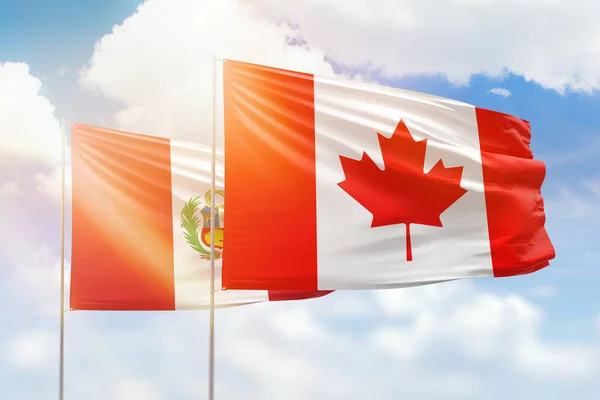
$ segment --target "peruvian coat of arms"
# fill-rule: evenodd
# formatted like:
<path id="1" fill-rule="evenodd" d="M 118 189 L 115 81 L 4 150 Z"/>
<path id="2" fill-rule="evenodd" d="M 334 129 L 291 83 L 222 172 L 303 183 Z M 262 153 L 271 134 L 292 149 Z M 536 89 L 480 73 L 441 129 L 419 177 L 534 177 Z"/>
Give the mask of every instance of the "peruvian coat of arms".
<path id="1" fill-rule="evenodd" d="M 180 213 L 181 221 L 181 225 L 185 239 L 192 249 L 201 254 L 201 259 L 210 260 L 211 252 L 211 218 L 215 218 L 214 246 L 215 260 L 222 258 L 223 248 L 224 210 L 224 204 L 215 204 L 214 211 L 214 215 L 211 216 L 211 192 L 210 190 L 205 193 L 204 198 L 200 197 L 192 197 L 185 203 Z M 215 190 L 215 203 L 218 195 L 224 200 L 224 190 Z"/>

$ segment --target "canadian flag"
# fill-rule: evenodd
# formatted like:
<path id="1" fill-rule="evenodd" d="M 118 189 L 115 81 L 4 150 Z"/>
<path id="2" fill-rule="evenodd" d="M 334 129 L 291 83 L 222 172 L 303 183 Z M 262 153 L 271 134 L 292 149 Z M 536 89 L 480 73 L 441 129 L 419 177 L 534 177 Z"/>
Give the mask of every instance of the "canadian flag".
<path id="1" fill-rule="evenodd" d="M 223 65 L 224 167 L 225 207 L 228 213 L 221 284 L 227 289 L 306 290 L 371 289 L 410 286 L 462 278 L 501 277 L 530 273 L 547 266 L 556 254 L 544 227 L 545 217 L 541 188 L 545 175 L 545 165 L 534 159 L 529 146 L 531 136 L 529 123 L 516 117 L 479 108 L 450 99 L 359 82 L 334 79 L 239 62 L 225 61 Z"/>

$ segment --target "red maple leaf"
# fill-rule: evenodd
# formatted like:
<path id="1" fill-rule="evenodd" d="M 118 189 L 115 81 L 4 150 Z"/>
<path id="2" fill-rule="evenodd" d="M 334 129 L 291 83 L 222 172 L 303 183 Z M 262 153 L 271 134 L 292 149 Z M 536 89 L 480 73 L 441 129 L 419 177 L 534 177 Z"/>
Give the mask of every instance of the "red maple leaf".
<path id="1" fill-rule="evenodd" d="M 468 191 L 460 186 L 463 167 L 446 168 L 441 159 L 435 165 L 426 175 L 423 171 L 427 143 L 427 139 L 417 142 L 412 137 L 404 122 L 400 120 L 393 135 L 388 139 L 378 132 L 378 137 L 385 166 L 382 171 L 365 152 L 359 161 L 342 156 L 340 158 L 346 180 L 337 184 L 359 203 L 373 214 L 371 227 L 377 227 L 405 223 L 406 227 L 406 260 L 412 262 L 412 251 L 410 233 L 410 224 L 417 224 L 442 227 L 440 216 L 443 212 Z"/>

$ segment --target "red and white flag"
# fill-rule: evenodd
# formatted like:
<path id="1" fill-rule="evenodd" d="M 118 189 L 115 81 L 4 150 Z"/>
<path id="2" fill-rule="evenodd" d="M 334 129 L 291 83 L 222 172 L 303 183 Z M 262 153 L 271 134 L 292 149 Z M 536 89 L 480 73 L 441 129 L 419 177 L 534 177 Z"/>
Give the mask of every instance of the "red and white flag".
<path id="1" fill-rule="evenodd" d="M 528 121 L 445 98 L 364 83 L 316 77 L 312 75 L 226 60 L 222 70 L 223 88 L 225 172 L 227 227 L 223 234 L 226 245 L 222 284 L 229 289 L 307 290 L 370 289 L 411 286 L 461 278 L 502 277 L 529 273 L 547 266 L 556 254 L 544 227 L 545 217 L 541 188 L 545 175 L 545 164 L 534 159 L 530 147 L 530 129 Z"/>
<path id="2" fill-rule="evenodd" d="M 264 301 L 315 298 L 339 289 L 371 289 L 413 286 L 461 278 L 498 277 L 529 273 L 545 267 L 556 254 L 544 228 L 545 218 L 541 189 L 545 174 L 545 164 L 534 159 L 529 147 L 530 131 L 527 121 L 445 98 L 358 82 L 316 77 L 312 75 L 227 60 L 218 71 L 217 115 L 216 198 L 215 229 L 217 308 Z M 191 143 L 76 124 L 71 128 L 73 229 L 71 271 L 71 308 L 75 310 L 162 310 L 207 308 L 209 304 L 210 202 L 212 143 Z"/>
<path id="3" fill-rule="evenodd" d="M 72 184 L 72 240 L 70 306 L 71 310 L 157 310 L 202 309 L 209 307 L 210 293 L 211 162 L 212 158 L 211 146 L 181 142 L 163 138 L 123 132 L 74 123 L 71 128 Z M 223 154 L 220 150 L 216 157 L 218 169 L 215 215 L 215 303 L 217 307 L 233 306 L 255 302 L 304 299 L 323 296 L 329 292 L 303 291 L 220 291 L 224 227 L 223 186 Z"/>

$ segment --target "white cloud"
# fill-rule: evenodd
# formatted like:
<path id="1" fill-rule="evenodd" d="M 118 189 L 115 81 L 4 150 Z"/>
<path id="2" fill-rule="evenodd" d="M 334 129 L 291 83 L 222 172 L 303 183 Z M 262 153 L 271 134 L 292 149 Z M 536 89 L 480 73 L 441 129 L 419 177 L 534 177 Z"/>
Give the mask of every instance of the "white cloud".
<path id="1" fill-rule="evenodd" d="M 595 346 L 555 342 L 541 337 L 544 314 L 540 308 L 517 295 L 495 295 L 478 290 L 470 282 L 450 282 L 444 284 L 401 290 L 338 292 L 324 298 L 297 302 L 260 304 L 216 311 L 217 392 L 220 397 L 252 399 L 365 398 L 392 399 L 402 397 L 425 399 L 476 399 L 489 392 L 487 379 L 517 382 L 521 379 L 542 383 L 561 379 L 567 381 L 596 376 L 598 357 Z M 201 398 L 206 392 L 207 312 L 141 313 L 113 313 L 73 312 L 66 315 L 66 379 L 69 396 L 93 400 L 105 398 Z M 9 341 L 11 361 L 22 369 L 42 371 L 55 378 L 56 337 L 37 329 Z M 42 247 L 29 263 L 22 263 L 20 290 L 56 304 L 57 259 L 50 248 Z M 361 306 L 356 314 L 349 313 L 348 304 Z M 489 399 L 506 398 L 506 394 L 497 393 Z M 519 389 L 516 385 L 509 394 L 517 394 Z"/>
<path id="2" fill-rule="evenodd" d="M 376 297 L 388 315 L 410 317 L 410 325 L 399 328 L 387 324 L 373 334 L 373 342 L 383 350 L 403 359 L 414 359 L 422 356 L 437 345 L 445 343 L 456 350 L 480 359 L 501 360 L 524 374 L 537 378 L 560 379 L 585 378 L 597 373 L 600 361 L 598 349 L 594 347 L 564 345 L 545 342 L 539 335 L 543 316 L 542 310 L 518 295 L 497 295 L 478 291 L 469 283 L 463 281 L 449 284 L 441 284 L 422 288 L 377 292 Z"/>
<path id="3" fill-rule="evenodd" d="M 519 378 L 545 386 L 560 379 L 570 381 L 595 376 L 597 356 L 594 347 L 555 343 L 542 338 L 540 332 L 543 314 L 539 308 L 518 296 L 488 294 L 475 289 L 470 285 L 455 282 L 424 288 L 375 292 L 340 292 L 321 299 L 297 302 L 261 304 L 217 311 L 216 320 L 217 393 L 226 398 L 300 400 L 309 398 L 386 399 L 405 398 L 434 399 L 505 398 L 507 393 L 487 396 L 486 379 L 510 381 L 515 385 L 508 393 L 517 394 Z M 69 327 L 70 381 L 79 380 L 79 374 L 97 377 L 89 384 L 101 391 L 85 398 L 95 399 L 107 394 L 102 388 L 122 386 L 122 395 L 135 392 L 167 398 L 202 397 L 206 391 L 207 313 L 180 312 L 122 316 L 110 313 L 112 324 L 103 324 L 107 317 L 91 313 L 72 313 L 68 314 Z M 375 321 L 363 315 L 331 314 L 330 309 L 339 309 L 349 298 L 365 303 Z M 403 302 L 411 303 L 411 307 L 402 307 Z M 80 366 L 76 372 L 70 365 Z"/>
<path id="4" fill-rule="evenodd" d="M 62 197 L 62 188 L 63 182 L 62 171 L 62 167 L 56 167 L 46 174 L 42 173 L 36 174 L 35 178 L 38 191 L 45 194 L 50 198 L 56 201 L 61 201 Z M 65 166 L 65 176 L 64 180 L 65 192 L 65 201 L 66 203 L 70 202 L 71 196 L 71 172 L 70 165 L 68 162 Z"/>
<path id="5" fill-rule="evenodd" d="M 587 0 L 533 0 L 529 1 L 461 0 L 396 1 L 390 0 L 367 2 L 360 0 L 311 0 L 299 2 L 290 8 L 288 0 L 255 0 L 251 2 L 261 14 L 273 21 L 291 21 L 299 24 L 303 37 L 309 44 L 327 50 L 327 54 L 338 62 L 353 66 L 368 65 L 390 75 L 417 74 L 443 74 L 456 83 L 465 83 L 474 73 L 502 76 L 508 71 L 520 75 L 545 87 L 562 91 L 567 88 L 586 91 L 600 88 L 600 27 L 597 23 L 597 17 L 600 13 L 600 3 Z"/>
<path id="6" fill-rule="evenodd" d="M 503 88 L 493 88 L 489 90 L 490 93 L 503 97 L 508 98 L 510 95 L 511 97 L 511 92 L 507 89 Z"/>
<path id="7" fill-rule="evenodd" d="M 129 400 L 133 399 L 138 400 L 158 400 L 162 398 L 157 392 L 153 384 L 147 381 L 132 379 L 125 379 L 117 384 L 115 388 L 115 394 L 114 398 L 118 400 Z"/>
<path id="8" fill-rule="evenodd" d="M 0 196 L 5 195 L 11 195 L 20 193 L 20 190 L 18 186 L 15 182 L 9 181 L 2 184 L 0 184 Z"/>
<path id="9" fill-rule="evenodd" d="M 13 300 L 19 303 L 25 303 L 30 307 L 34 307 L 36 310 L 29 310 L 35 312 L 39 315 L 48 316 L 57 316 L 60 308 L 60 275 L 61 261 L 59 256 L 54 252 L 50 246 L 44 245 L 37 249 L 31 251 L 28 258 L 16 261 L 14 267 L 14 272 L 10 286 L 24 288 L 24 290 L 14 294 Z M 65 306 L 68 307 L 68 302 L 70 279 L 70 263 L 66 259 L 65 266 Z"/>
<path id="10" fill-rule="evenodd" d="M 333 70 L 321 50 L 288 44 L 289 39 L 298 35 L 297 30 L 285 24 L 272 23 L 262 19 L 246 6 L 231 0 L 213 2 L 182 0 L 150 0 L 140 6 L 138 12 L 126 20 L 98 42 L 89 64 L 81 73 L 81 80 L 84 86 L 94 89 L 123 104 L 123 109 L 116 115 L 118 128 L 178 138 L 210 138 L 212 112 L 212 94 L 213 54 L 221 57 L 328 75 L 333 75 Z"/>
<path id="11" fill-rule="evenodd" d="M 54 285 L 59 283 L 60 259 L 55 255 L 53 250 L 48 246 L 44 245 L 32 253 L 31 259 L 25 262 L 19 263 L 17 270 L 17 277 L 28 284 L 40 288 L 50 284 Z"/>
<path id="12" fill-rule="evenodd" d="M 20 334 L 14 338 L 10 344 L 10 360 L 16 368 L 30 370 L 42 370 L 53 367 L 56 361 L 57 352 L 55 351 L 58 340 L 56 336 L 46 331 L 33 331 Z"/>
<path id="13" fill-rule="evenodd" d="M 318 326 L 305 309 L 296 309 L 284 314 L 279 315 L 275 318 L 273 320 L 274 325 L 284 334 L 290 337 L 295 338 L 311 340 L 316 340 L 323 339 L 327 334 Z"/>
<path id="14" fill-rule="evenodd" d="M 404 397 L 430 399 L 443 397 L 448 398 L 478 392 L 478 382 L 473 376 L 455 370 L 438 372 L 434 371 L 425 371 L 416 364 L 393 361 L 391 365 L 387 356 L 375 351 L 368 334 L 374 327 L 365 321 L 366 315 L 355 316 L 343 312 L 334 316 L 329 309 L 342 309 L 341 305 L 351 299 L 358 300 L 367 306 L 372 316 L 378 313 L 378 305 L 374 303 L 370 292 L 338 292 L 329 297 L 312 301 L 281 304 L 259 304 L 243 309 L 224 310 L 217 326 L 218 347 L 217 351 L 223 368 L 241 373 L 252 382 L 255 389 L 251 391 L 245 390 L 244 398 L 278 399 L 283 397 L 291 399 L 326 398 L 345 398 L 352 399 L 375 398 L 382 399 Z M 367 332 L 361 333 L 355 331 L 360 325 Z M 243 396 L 241 391 L 232 398 Z M 228 380 L 223 377 L 222 384 Z"/>
<path id="15" fill-rule="evenodd" d="M 20 182 L 4 184 L 0 189 L 0 193 L 6 194 L 9 188 L 14 195 L 15 184 L 24 187 L 30 186 L 25 181 L 32 181 L 36 179 L 44 184 L 41 188 L 43 192 L 48 193 L 48 188 L 47 184 L 52 177 L 52 169 L 60 165 L 61 159 L 61 129 L 59 121 L 54 117 L 54 107 L 47 98 L 41 94 L 42 86 L 42 80 L 30 75 L 28 65 L 24 63 L 0 62 L 0 110 L 0 140 L 2 144 L 0 148 L 0 179 L 15 180 L 18 174 Z M 38 168 L 37 178 L 30 173 L 23 174 L 18 171 L 33 166 Z"/>
<path id="16" fill-rule="evenodd" d="M 0 65 L 0 108 L 2 112 L 0 116 L 0 139 L 3 143 L 0 147 L 0 159 L 3 164 L 17 162 L 33 162 L 51 166 L 58 165 L 60 161 L 61 131 L 59 122 L 54 116 L 54 107 L 45 97 L 40 94 L 42 84 L 40 80 L 29 74 L 28 64 L 7 62 Z"/>

